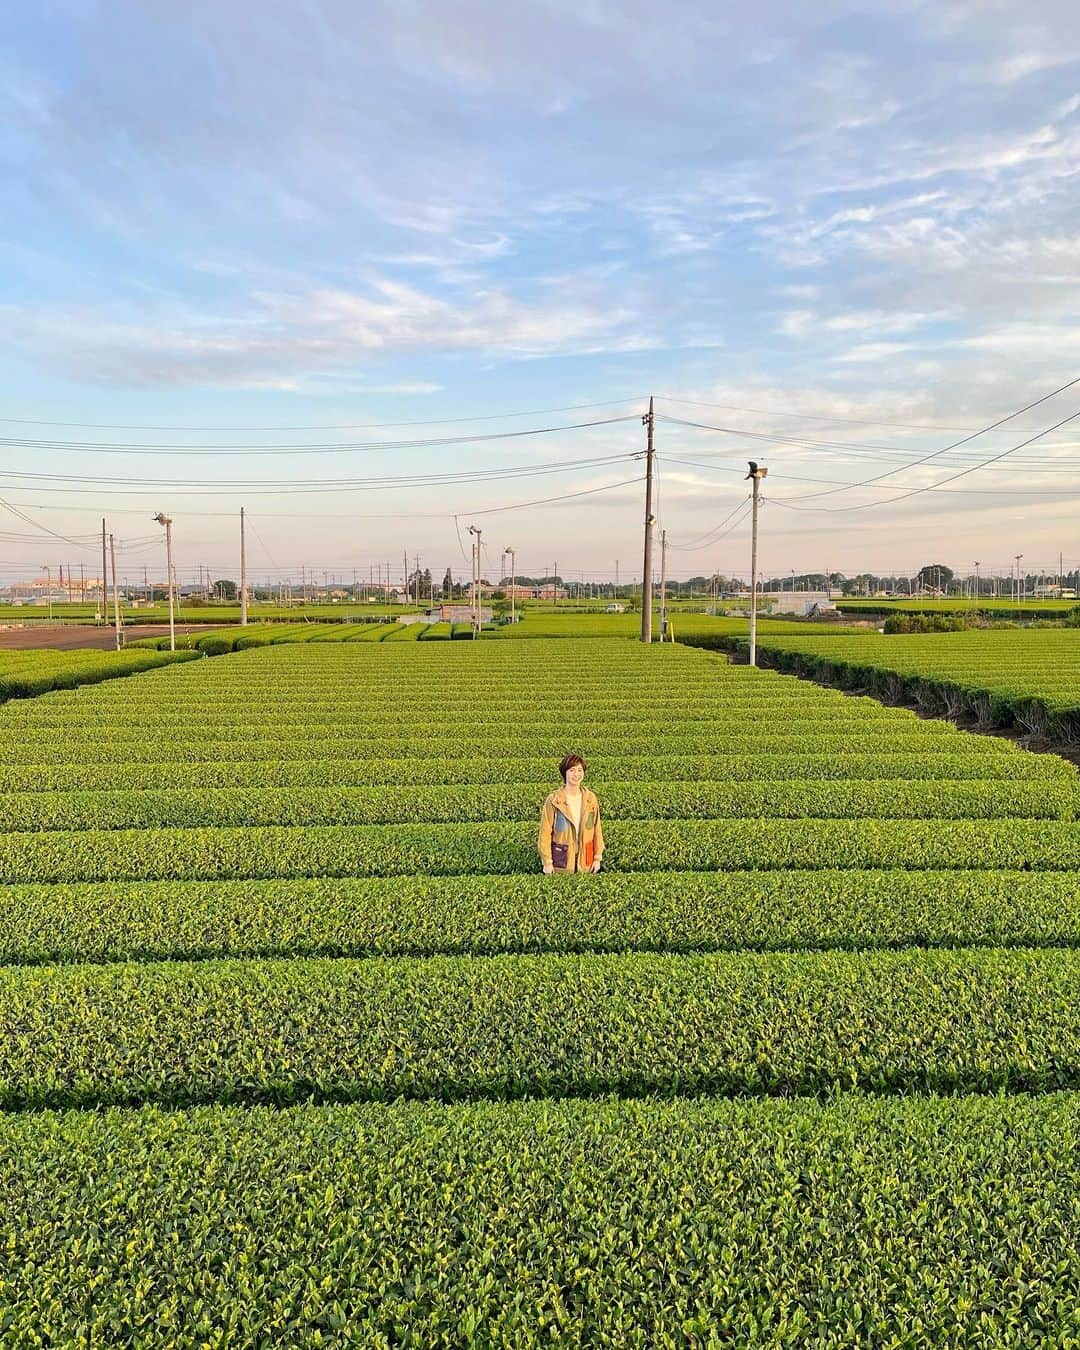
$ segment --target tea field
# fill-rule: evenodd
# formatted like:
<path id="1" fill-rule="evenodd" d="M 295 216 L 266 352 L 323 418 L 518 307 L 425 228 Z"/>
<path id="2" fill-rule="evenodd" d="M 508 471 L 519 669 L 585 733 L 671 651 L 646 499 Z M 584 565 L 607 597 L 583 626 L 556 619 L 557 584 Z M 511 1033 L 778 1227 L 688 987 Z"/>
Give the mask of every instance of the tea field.
<path id="1" fill-rule="evenodd" d="M 923 635 L 892 635 L 864 634 L 823 645 L 814 635 L 762 634 L 759 640 L 762 663 L 850 687 L 864 687 L 889 699 L 915 701 L 927 711 L 971 719 L 983 727 L 1015 726 L 1028 734 L 1062 742 L 1080 742 L 1080 628 L 1018 630 L 981 630 Z"/>
<path id="2" fill-rule="evenodd" d="M 14 698 L 30 698 L 54 689 L 65 689 L 133 674 L 177 661 L 191 658 L 191 653 L 161 653 L 135 650 L 115 652 L 85 651 L 54 651 L 30 649 L 0 652 L 0 702 Z"/>
<path id="3" fill-rule="evenodd" d="M 4 705 L 0 723 L 0 1342 L 14 1344 L 494 1346 L 1067 1345 L 1080 1337 L 1080 953 L 1080 779 L 1066 761 L 701 651 L 611 638 L 517 642 L 310 642 L 269 645 Z M 535 843 L 539 807 L 567 750 L 584 754 L 605 816 L 604 870 L 599 876 L 541 877 Z"/>

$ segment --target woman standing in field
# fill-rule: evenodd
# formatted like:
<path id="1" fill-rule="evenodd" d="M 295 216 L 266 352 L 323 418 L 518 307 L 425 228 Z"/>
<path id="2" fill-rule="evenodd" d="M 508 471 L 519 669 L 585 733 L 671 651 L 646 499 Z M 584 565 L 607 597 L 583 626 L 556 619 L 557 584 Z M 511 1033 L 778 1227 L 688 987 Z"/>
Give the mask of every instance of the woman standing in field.
<path id="1" fill-rule="evenodd" d="M 571 754 L 564 757 L 558 765 L 564 785 L 550 794 L 544 802 L 540 823 L 538 845 L 544 873 L 600 872 L 604 846 L 597 795 L 582 785 L 587 765 L 580 756 Z"/>

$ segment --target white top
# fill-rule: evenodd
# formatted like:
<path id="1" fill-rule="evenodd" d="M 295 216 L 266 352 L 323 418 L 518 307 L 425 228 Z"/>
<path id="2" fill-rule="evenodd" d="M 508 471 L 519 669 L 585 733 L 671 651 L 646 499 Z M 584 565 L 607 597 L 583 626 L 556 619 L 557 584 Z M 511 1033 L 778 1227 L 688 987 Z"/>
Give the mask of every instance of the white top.
<path id="1" fill-rule="evenodd" d="M 568 793 L 564 793 L 564 799 L 566 803 L 566 809 L 565 813 L 570 821 L 574 825 L 575 831 L 580 831 L 580 827 L 582 803 L 582 795 L 580 791 L 576 796 L 572 796 Z"/>

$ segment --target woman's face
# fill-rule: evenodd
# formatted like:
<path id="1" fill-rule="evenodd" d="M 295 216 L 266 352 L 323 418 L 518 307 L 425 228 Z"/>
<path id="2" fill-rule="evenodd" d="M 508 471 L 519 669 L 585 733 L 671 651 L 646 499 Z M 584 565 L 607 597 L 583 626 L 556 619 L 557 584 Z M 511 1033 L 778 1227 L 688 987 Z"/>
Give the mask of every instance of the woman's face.
<path id="1" fill-rule="evenodd" d="M 567 786 L 572 789 L 579 788 L 585 775 L 585 769 L 579 764 L 574 764 L 567 770 L 565 781 Z"/>

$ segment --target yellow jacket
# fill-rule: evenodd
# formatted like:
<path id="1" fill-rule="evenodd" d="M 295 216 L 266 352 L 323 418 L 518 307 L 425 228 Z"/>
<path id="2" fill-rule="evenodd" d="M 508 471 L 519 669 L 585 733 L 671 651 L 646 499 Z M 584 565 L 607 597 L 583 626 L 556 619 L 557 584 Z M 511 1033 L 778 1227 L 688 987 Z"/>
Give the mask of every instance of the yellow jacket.
<path id="1" fill-rule="evenodd" d="M 594 862 L 601 857 L 604 847 L 598 800 L 591 790 L 582 785 L 581 798 L 580 829 L 576 831 L 568 811 L 564 786 L 549 794 L 543 805 L 539 828 L 538 849 L 544 866 L 552 866 L 555 872 L 575 872 L 590 871 Z"/>

